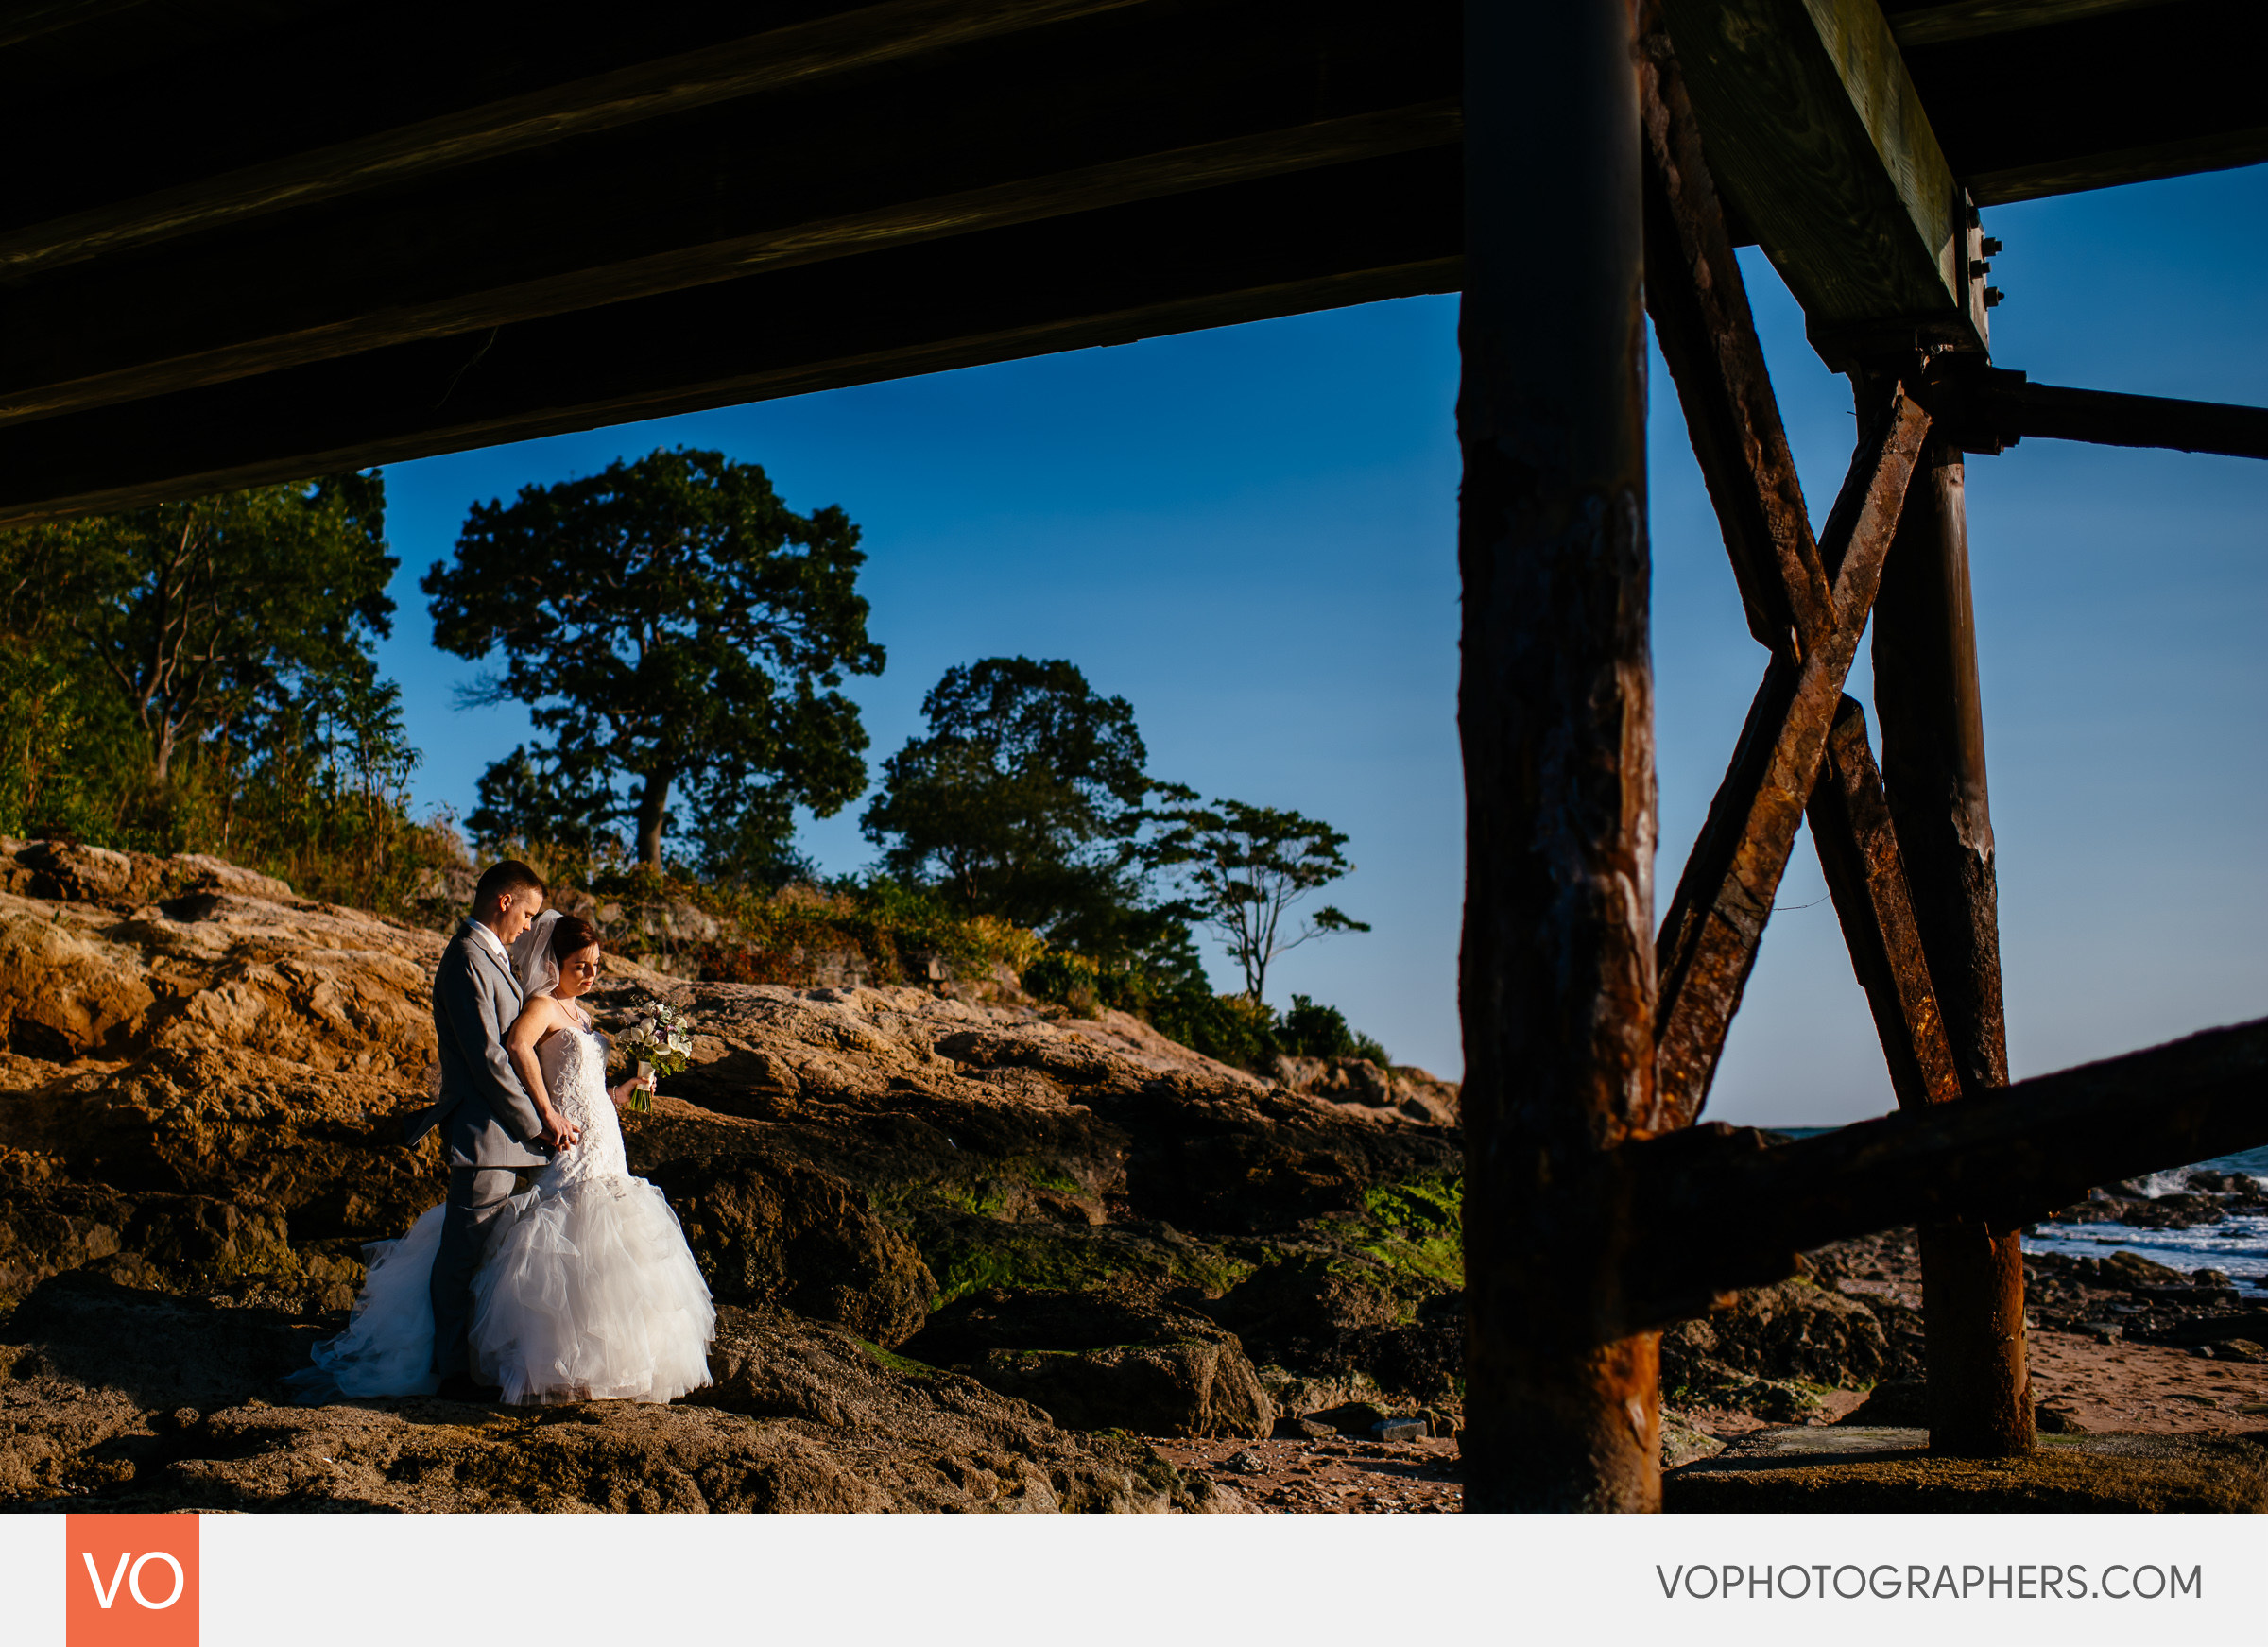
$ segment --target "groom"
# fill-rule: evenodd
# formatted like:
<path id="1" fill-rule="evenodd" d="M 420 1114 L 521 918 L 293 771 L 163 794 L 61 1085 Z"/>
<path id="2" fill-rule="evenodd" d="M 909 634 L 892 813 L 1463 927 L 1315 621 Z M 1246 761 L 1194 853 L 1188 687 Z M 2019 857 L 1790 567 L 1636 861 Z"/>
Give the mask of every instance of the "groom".
<path id="1" fill-rule="evenodd" d="M 436 974 L 433 1001 L 441 1077 L 438 1102 L 408 1119 L 405 1141 L 414 1143 L 440 1125 L 450 1169 L 440 1244 L 430 1280 L 434 1320 L 433 1367 L 444 1397 L 478 1398 L 467 1364 L 472 1280 L 480 1262 L 489 1227 L 514 1190 L 515 1169 L 542 1167 L 556 1152 L 577 1141 L 574 1127 L 546 1128 L 505 1050 L 505 1037 L 524 1004 L 508 949 L 542 909 L 547 888 L 526 864 L 507 860 L 489 867 L 476 885 L 472 913 L 445 952 Z"/>

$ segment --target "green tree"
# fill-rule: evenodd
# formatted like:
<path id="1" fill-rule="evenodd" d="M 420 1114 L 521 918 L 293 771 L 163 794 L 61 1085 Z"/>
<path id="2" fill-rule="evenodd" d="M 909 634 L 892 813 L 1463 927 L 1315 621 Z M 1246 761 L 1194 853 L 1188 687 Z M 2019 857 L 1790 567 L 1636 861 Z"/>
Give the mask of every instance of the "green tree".
<path id="1" fill-rule="evenodd" d="M 860 819 L 863 832 L 885 850 L 884 866 L 900 880 L 938 886 L 964 917 L 997 916 L 1096 953 L 1155 936 L 1127 929 L 1143 926 L 1139 879 L 1128 871 L 1125 851 L 1152 782 L 1145 774 L 1146 752 L 1126 699 L 1098 695 L 1070 661 L 995 657 L 949 669 L 922 701 L 928 730 L 884 763 L 884 786 Z"/>
<path id="2" fill-rule="evenodd" d="M 373 648 L 393 613 L 385 587 L 396 564 L 384 540 L 384 481 L 376 472 L 249 490 L 0 534 L 0 725 L 24 729 L 0 743 L 0 832 L 59 835 L 157 851 L 213 850 L 284 876 L 319 896 L 400 907 L 422 869 L 451 862 L 457 848 L 446 825 L 410 819 L 406 781 L 419 758 L 404 729 L 399 688 L 378 676 Z"/>
<path id="3" fill-rule="evenodd" d="M 1194 806 L 1195 792 L 1176 786 L 1167 796 L 1185 804 L 1143 815 L 1160 831 L 1141 848 L 1143 863 L 1178 880 L 1194 915 L 1217 934 L 1244 972 L 1247 999 L 1263 1004 L 1266 970 L 1276 958 L 1311 939 L 1333 933 L 1369 931 L 1369 927 L 1328 904 L 1288 935 L 1283 922 L 1291 910 L 1316 889 L 1353 871 L 1341 851 L 1349 837 L 1326 824 L 1296 813 L 1216 798 L 1210 808 Z"/>
<path id="4" fill-rule="evenodd" d="M 43 834 L 71 827 L 82 798 L 85 773 L 76 759 L 83 729 L 84 707 L 70 667 L 46 648 L 0 637 L 0 835 Z"/>
<path id="5" fill-rule="evenodd" d="M 1280 1016 L 1277 1034 L 1284 1051 L 1299 1056 L 1330 1058 L 1355 1056 L 1366 1058 L 1383 1069 L 1391 1069 L 1391 1062 L 1381 1042 L 1351 1029 L 1340 1009 L 1313 1000 L 1304 994 L 1293 993 L 1291 1007 Z"/>
<path id="6" fill-rule="evenodd" d="M 64 630 L 129 712 L 146 746 L 150 781 L 163 789 L 182 746 L 203 739 L 226 740 L 246 721 L 273 712 L 315 681 L 346 679 L 367 673 L 370 642 L 389 633 L 393 603 L 384 592 L 397 562 L 384 538 L 384 481 L 373 472 L 221 494 L 21 532 L 9 558 L 18 573 L 8 594 L 9 626 L 52 643 Z"/>
<path id="7" fill-rule="evenodd" d="M 593 798 L 607 815 L 631 821 L 637 860 L 659 869 L 665 829 L 681 804 L 703 842 L 730 855 L 711 871 L 735 874 L 754 856 L 783 852 L 796 804 L 826 816 L 864 789 L 866 736 L 855 706 L 838 691 L 845 674 L 878 674 L 885 655 L 867 635 L 868 603 L 855 592 L 860 531 L 837 506 L 798 515 L 782 505 L 761 467 L 682 447 L 611 465 L 599 475 L 522 489 L 514 503 L 472 506 L 449 564 L 436 563 L 420 584 L 431 600 L 437 645 L 468 660 L 504 653 L 504 671 L 473 695 L 476 701 L 521 700 L 548 743 L 514 754 L 566 798 Z M 635 780 L 627 798 L 615 799 L 618 779 Z M 498 796 L 522 780 L 505 775 Z"/>
<path id="8" fill-rule="evenodd" d="M 464 819 L 475 846 L 502 853 L 507 847 L 541 844 L 563 848 L 585 857 L 598 853 L 610 837 L 603 823 L 615 801 L 610 790 L 576 788 L 550 751 L 519 746 L 506 758 L 490 763 L 478 781 L 476 806 Z"/>

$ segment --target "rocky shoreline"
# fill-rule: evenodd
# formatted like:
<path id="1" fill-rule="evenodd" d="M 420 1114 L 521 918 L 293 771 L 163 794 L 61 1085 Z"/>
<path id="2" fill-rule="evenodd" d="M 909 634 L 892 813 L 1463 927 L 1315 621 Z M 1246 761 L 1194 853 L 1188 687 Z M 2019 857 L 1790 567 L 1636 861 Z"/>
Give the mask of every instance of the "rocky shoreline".
<path id="1" fill-rule="evenodd" d="M 811 988 L 690 982 L 611 958 L 594 1000 L 603 1016 L 654 996 L 686 1007 L 699 1027 L 693 1067 L 625 1131 L 633 1168 L 667 1192 L 723 1310 L 710 1389 L 664 1409 L 599 1402 L 525 1412 L 406 1399 L 296 1407 L 281 1379 L 346 1319 L 367 1243 L 395 1237 L 440 1192 L 438 1156 L 398 1143 L 397 1116 L 425 1100 L 434 1052 L 426 992 L 441 935 L 299 898 L 281 884 L 206 858 L 153 859 L 43 843 L 0 843 L 0 1509 L 1424 1510 L 1456 1507 L 1462 1334 L 1461 1175 L 1455 1089 L 1412 1070 L 1285 1069 L 1270 1081 L 1209 1061 L 1118 1013 L 1088 1018 L 1018 999 L 1009 986 Z M 1907 1231 L 1812 1254 L 1809 1273 L 1664 1334 L 1664 1463 L 1697 1483 L 1780 1434 L 1909 1434 L 1922 1369 L 1918 1267 Z M 2268 1320 L 2223 1282 L 2120 1254 L 2031 1261 L 2042 1429 L 2066 1438 L 2116 1428 L 2253 1448 L 2268 1398 Z"/>
<path id="2" fill-rule="evenodd" d="M 604 1018 L 651 995 L 685 1006 L 699 1027 L 693 1067 L 625 1131 L 633 1167 L 668 1192 L 725 1312 L 711 1392 L 663 1410 L 598 1402 L 530 1415 L 409 1401 L 293 1408 L 279 1380 L 345 1319 L 368 1242 L 394 1238 L 439 1192 L 438 1157 L 398 1143 L 397 1117 L 423 1101 L 432 1075 L 428 981 L 441 935 L 298 898 L 284 885 L 220 863 L 0 842 L 0 1505 L 28 1508 L 1224 1508 L 1242 1501 L 1136 1437 L 1264 1439 L 1282 1416 L 1366 1399 L 1397 1413 L 1431 1409 L 1453 1431 L 1459 1234 L 1454 1089 L 1410 1070 L 1349 1080 L 1327 1066 L 1271 1082 L 1206 1060 L 1126 1017 L 958 999 L 952 990 L 696 984 L 611 959 L 593 1001 Z"/>

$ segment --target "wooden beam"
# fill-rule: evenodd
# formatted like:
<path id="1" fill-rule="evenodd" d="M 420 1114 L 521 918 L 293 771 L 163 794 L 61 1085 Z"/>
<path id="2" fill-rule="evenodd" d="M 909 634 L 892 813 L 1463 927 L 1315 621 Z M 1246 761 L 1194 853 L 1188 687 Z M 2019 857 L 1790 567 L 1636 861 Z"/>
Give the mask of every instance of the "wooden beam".
<path id="1" fill-rule="evenodd" d="M 1970 273 L 1976 233 L 1967 203 L 1876 0 L 1662 0 L 1671 34 L 1708 141 L 1716 180 L 1805 311 L 1813 344 L 1839 369 L 1860 352 L 1925 343 L 1982 350 L 1989 337 L 1980 282 Z"/>
<path id="2" fill-rule="evenodd" d="M 1723 533 L 1752 635 L 1769 649 L 1801 651 L 1833 626 L 1832 599 L 1749 307 L 1730 232 L 1676 60 L 1660 33 L 1649 30 L 1644 90 L 1647 304 Z"/>
<path id="3" fill-rule="evenodd" d="M 0 340 L 0 421 L 46 417 L 416 340 L 468 333 L 800 264 L 1459 141 L 1453 57 L 1415 27 L 1400 32 L 1398 50 L 1359 36 L 1299 37 L 1305 9 L 1288 0 L 1249 0 L 1216 21 L 1205 73 L 1172 99 L 1156 91 L 1188 56 L 1184 19 L 1131 9 L 1041 33 L 1025 32 L 861 80 L 855 98 L 830 87 L 734 103 L 445 175 L 426 182 L 60 272 L 13 292 Z"/>
<path id="4" fill-rule="evenodd" d="M 1852 465 L 1821 540 L 1822 558 L 1834 579 L 1835 626 L 1797 660 L 1777 653 L 1754 701 L 1732 762 L 1682 874 L 1656 948 L 1661 1000 L 1658 1017 L 1658 1099 L 1668 1125 L 1690 1124 L 1703 1107 L 1799 826 L 1820 772 L 1828 732 L 1870 609 L 1930 419 L 1917 403 L 1902 398 L 1876 419 Z"/>
<path id="5" fill-rule="evenodd" d="M 2189 175 L 2248 166 L 2268 161 L 2268 123 L 2092 152 L 1973 174 L 1968 182 L 1977 205 L 1993 206 Z"/>
<path id="6" fill-rule="evenodd" d="M 1467 883 L 1459 996 L 1465 1040 L 1466 1505 L 1467 1510 L 1645 1510 L 1658 1508 L 1658 1342 L 1650 1335 L 1612 1333 L 1623 1209 L 1610 1200 L 1549 1193 L 1558 1181 L 1594 1182 L 1601 1153 L 1654 1124 L 1650 879 L 1655 811 L 1645 489 L 1645 342 L 1636 26 L 1627 0 L 1572 0 L 1533 8 L 1467 0 L 1465 59 L 1467 275 L 1461 321 L 1459 556 L 1463 588 L 1459 720 L 1467 782 Z"/>
<path id="7" fill-rule="evenodd" d="M 2268 53 L 2268 9 L 2253 0 L 2167 0 L 2161 4 L 2070 15 L 2019 30 L 1905 46 L 1904 59 L 1949 163 L 1979 207 L 2268 161 L 2268 93 L 2257 67 Z"/>
<path id="8" fill-rule="evenodd" d="M 1914 1223 L 1960 1219 L 2011 1234 L 2097 1185 L 2268 1144 L 2268 1019 L 2025 1081 L 1970 1101 L 1922 1107 L 1773 1148 L 1755 1131 L 1711 1124 L 1631 1146 L 1615 1162 L 1639 1227 L 1624 1270 L 1632 1323 L 1660 1324 L 1705 1310 L 1712 1295 L 1794 1274 L 1796 1253 L 1836 1241 Z"/>
<path id="9" fill-rule="evenodd" d="M 0 19 L 0 50 L 145 5 L 147 0 L 27 0 L 10 8 Z"/>
<path id="10" fill-rule="evenodd" d="M 1461 280 L 1460 151 L 1452 147 L 1406 154 L 846 258 L 452 338 L 430 340 L 0 430 L 0 525 L 100 511 L 612 423 L 1419 293 L 1456 291 Z"/>
<path id="11" fill-rule="evenodd" d="M 1855 699 L 1842 697 L 1829 737 L 1822 780 L 1813 793 L 1806 815 L 1858 979 L 1867 995 L 1898 1102 L 1902 1108 L 1962 1097 L 1961 1080 L 1937 1004 L 1881 781 L 1868 745 L 1864 712 Z"/>
<path id="12" fill-rule="evenodd" d="M 2009 1076 L 1997 913 L 1997 863 L 1991 822 L 1968 562 L 1964 467 L 1957 445 L 1938 437 L 1916 473 L 1877 604 L 1873 649 L 1875 700 L 1881 726 L 1884 785 L 1936 999 L 1964 1091 L 1972 1096 L 2005 1087 Z M 1931 1369 L 1932 1450 L 1966 1456 L 2013 1456 L 2035 1445 L 2024 1321 L 2022 1257 L 2015 1233 L 1957 1221 L 1924 1223 L 1919 1232 Z M 1887 378 L 1860 379 L 1859 411 L 1887 389 Z"/>
<path id="13" fill-rule="evenodd" d="M 1811 540 L 1762 359 L 1675 58 L 1658 42 L 1649 55 L 1649 300 L 1745 596 L 1763 554 L 1742 543 L 1774 536 L 1789 629 L 1772 643 L 1776 661 L 1734 767 L 1664 927 L 1661 1089 L 1690 1095 L 1687 1119 L 1697 1111 L 1764 926 L 1794 829 L 1786 806 L 1763 801 L 1769 786 L 1754 762 L 1763 725 L 1787 712 L 1786 686 L 1798 667 L 1831 663 L 1839 620 L 1852 646 L 1864 612 L 1805 599 L 1801 586 Z M 1961 1075 L 1937 1006 L 1892 826 L 1857 704 L 1842 697 L 1806 810 L 1858 974 L 1867 992 L 1900 1104 L 1940 1103 L 1962 1095 Z M 2011 1404 L 2001 1373 L 2023 1368 L 2021 1268 L 1992 1232 L 1959 1223 L 1926 1227 L 1923 1243 L 1935 1428 L 1958 1450 L 1981 1430 L 1999 1451 Z M 1712 886 L 1725 921 L 1692 918 Z M 1746 884 L 1744 854 L 1763 872 L 1759 886 Z M 2029 1445 L 2029 1404 L 2022 1405 L 2021 1441 Z M 1748 597 L 1753 630 L 1763 598 Z M 1728 796 L 1747 798 L 1745 816 Z"/>
<path id="14" fill-rule="evenodd" d="M 2027 30 L 2123 11 L 2136 10 L 2165 4 L 2168 0 L 1953 0 L 1950 4 L 1885 6 L 1893 36 L 1902 50 Z"/>
<path id="15" fill-rule="evenodd" d="M 1141 0 L 887 0 L 733 38 L 706 40 L 700 46 L 489 100 L 493 72 L 455 35 L 436 78 L 430 39 L 404 19 L 393 19 L 424 62 L 417 94 L 396 81 L 394 96 L 372 110 L 457 102 L 445 112 L 301 148 L 308 129 L 279 121 L 264 139 L 273 157 L 242 163 L 241 149 L 215 156 L 227 169 L 170 188 L 127 195 L 0 233 L 0 278 L 26 278 L 69 262 L 227 226 L 253 217 L 728 100 L 780 91 L 1138 4 Z M 206 99 L 272 99 L 277 65 L 238 47 L 217 68 L 248 82 L 233 86 L 195 77 Z M 151 110 L 106 107 L 99 91 L 76 97 L 70 124 L 144 123 Z M 665 38 L 616 21 L 617 49 L 650 49 Z M 200 133 L 168 123 L 175 142 L 196 148 Z M 573 34 L 577 20 L 556 19 L 553 26 Z M 184 157 L 166 155 L 160 163 L 179 166 Z M 447 59 L 465 63 L 451 77 Z M 90 177 L 81 188 L 105 186 Z"/>
<path id="16" fill-rule="evenodd" d="M 1658 960 L 1665 986 L 1658 1024 L 1682 1075 L 1663 1075 L 1663 1091 L 1705 1090 L 1713 1063 L 1755 954 L 1785 857 L 1772 858 L 1772 841 L 1795 833 L 1787 807 L 1755 807 L 1767 788 L 1762 727 L 1784 724 L 1798 660 L 1832 644 L 1837 617 L 1721 208 L 1676 59 L 1658 34 L 1650 45 L 1646 74 L 1648 302 L 1748 610 L 1752 634 L 1779 657 L 1752 714 L 1750 729 L 1712 818 L 1707 857 L 1697 850 L 1665 927 Z M 1829 781 L 1809 792 L 1812 822 L 1834 832 L 1819 849 L 1852 870 L 1836 889 L 1863 981 L 1877 993 L 1867 963 L 1880 953 L 1888 985 L 1884 1042 L 1899 1091 L 1928 1092 L 1927 1078 L 1902 1079 L 1922 1061 L 1950 1071 L 1909 916 L 1899 928 L 1898 910 L 1874 907 L 1895 881 L 1901 902 L 1903 884 L 1885 817 L 1863 835 L 1850 813 L 1850 749 L 1837 773 L 1836 738 L 1830 735 L 1826 757 Z M 1742 878 L 1754 867 L 1771 884 L 1760 900 Z M 1920 1002 L 1903 1000 L 1898 985 L 1920 978 Z M 1706 898 L 1722 912 L 1714 924 L 1696 908 Z M 1747 850 L 1751 831 L 1761 832 L 1761 863 Z M 1914 1038 L 1934 1030 L 1938 1056 Z M 1875 928 L 1863 935 L 1849 925 L 1863 915 Z M 1895 951 L 1906 965 L 1894 975 L 1886 957 Z M 1856 753 L 1865 755 L 1862 723 Z"/>

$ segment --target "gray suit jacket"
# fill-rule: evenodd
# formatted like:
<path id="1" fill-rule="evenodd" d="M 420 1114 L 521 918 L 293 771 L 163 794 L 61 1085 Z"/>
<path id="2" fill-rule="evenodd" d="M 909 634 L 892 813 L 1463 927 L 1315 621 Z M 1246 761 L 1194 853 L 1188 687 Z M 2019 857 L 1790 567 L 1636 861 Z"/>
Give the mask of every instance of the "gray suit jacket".
<path id="1" fill-rule="evenodd" d="M 510 969 L 473 932 L 468 919 L 443 954 L 435 978 L 433 1000 L 441 1079 L 438 1102 L 406 1120 L 405 1141 L 414 1143 L 439 1124 L 450 1165 L 492 1168 L 541 1167 L 553 1158 L 537 1141 L 542 1129 L 538 1112 L 504 1049 L 504 1036 L 523 1007 L 523 992 Z"/>

